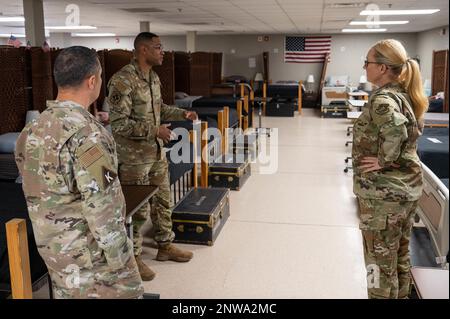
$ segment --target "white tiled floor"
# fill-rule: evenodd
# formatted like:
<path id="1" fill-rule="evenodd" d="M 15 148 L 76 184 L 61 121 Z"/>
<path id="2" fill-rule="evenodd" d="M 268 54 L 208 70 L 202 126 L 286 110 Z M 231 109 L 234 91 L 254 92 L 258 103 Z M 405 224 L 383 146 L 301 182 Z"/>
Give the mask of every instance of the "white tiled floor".
<path id="1" fill-rule="evenodd" d="M 146 292 L 160 293 L 161 298 L 367 298 L 361 237 L 356 214 L 356 203 L 352 193 L 351 172 L 347 175 L 342 171 L 345 166 L 344 159 L 351 150 L 345 146 L 347 119 L 322 119 L 310 109 L 305 109 L 302 116 L 291 118 L 263 118 L 263 126 L 277 128 L 279 140 L 278 171 L 272 175 L 260 175 L 255 164 L 252 175 L 240 192 L 231 192 L 231 216 L 213 247 L 192 245 L 180 245 L 184 248 L 194 250 L 194 259 L 188 263 L 162 262 L 155 261 L 156 249 L 144 248 L 144 260 L 158 274 L 153 281 L 145 283 Z"/>

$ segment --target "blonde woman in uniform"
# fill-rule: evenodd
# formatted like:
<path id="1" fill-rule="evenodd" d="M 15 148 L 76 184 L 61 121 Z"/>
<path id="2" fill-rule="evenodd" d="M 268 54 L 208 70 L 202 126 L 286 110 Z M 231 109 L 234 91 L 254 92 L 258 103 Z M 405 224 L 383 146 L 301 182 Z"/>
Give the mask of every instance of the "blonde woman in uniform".
<path id="1" fill-rule="evenodd" d="M 423 130 L 423 117 L 429 104 L 423 90 L 421 76 L 418 63 L 409 57 L 404 47 L 399 41 L 389 39 L 377 42 L 368 52 L 364 66 L 368 80 L 376 87 L 359 119 L 355 122 L 352 153 L 354 170 L 354 192 L 359 202 L 360 228 L 362 232 L 369 298 L 407 298 L 411 287 L 409 243 L 417 202 L 422 193 L 422 169 L 417 153 L 417 140 Z"/>

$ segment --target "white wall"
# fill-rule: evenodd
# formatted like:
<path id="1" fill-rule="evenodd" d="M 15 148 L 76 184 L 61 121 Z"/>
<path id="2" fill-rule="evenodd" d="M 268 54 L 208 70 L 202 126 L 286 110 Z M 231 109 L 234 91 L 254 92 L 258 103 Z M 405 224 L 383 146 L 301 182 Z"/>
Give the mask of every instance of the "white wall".
<path id="1" fill-rule="evenodd" d="M 431 80 L 432 72 L 432 60 L 433 50 L 440 50 L 449 49 L 449 25 L 442 27 L 418 33 L 417 40 L 417 55 L 420 59 L 421 70 L 423 78 Z M 445 30 L 445 34 L 442 34 L 442 30 Z"/>
<path id="2" fill-rule="evenodd" d="M 417 35 L 414 33 L 405 33 L 401 34 L 373 34 L 369 35 L 365 34 L 341 35 L 332 36 L 332 43 L 331 62 L 327 69 L 327 75 L 350 75 L 350 80 L 354 85 L 358 84 L 360 76 L 364 74 L 363 64 L 369 49 L 378 41 L 384 39 L 395 39 L 401 42 L 404 46 L 410 57 L 415 57 L 417 53 Z"/>
<path id="3" fill-rule="evenodd" d="M 197 51 L 218 51 L 224 53 L 224 66 L 223 75 L 227 76 L 237 74 L 253 79 L 256 72 L 263 72 L 262 52 L 269 51 L 269 76 L 272 81 L 285 80 L 305 80 L 309 74 L 313 74 L 318 88 L 323 63 L 310 63 L 304 64 L 284 63 L 284 35 L 271 35 L 268 42 L 257 42 L 257 35 L 245 35 L 241 36 L 199 36 L 197 40 Z M 331 46 L 331 61 L 327 69 L 327 75 L 349 75 L 352 82 L 357 85 L 361 75 L 366 73 L 362 67 L 367 52 L 374 43 L 384 38 L 394 38 L 402 42 L 411 56 L 415 56 L 417 50 L 416 46 L 417 34 L 413 33 L 394 34 L 362 35 L 358 34 L 344 35 L 338 34 L 332 35 Z M 258 65 L 255 69 L 249 68 L 248 58 L 255 57 Z M 235 53 L 230 52 L 234 49 Z"/>

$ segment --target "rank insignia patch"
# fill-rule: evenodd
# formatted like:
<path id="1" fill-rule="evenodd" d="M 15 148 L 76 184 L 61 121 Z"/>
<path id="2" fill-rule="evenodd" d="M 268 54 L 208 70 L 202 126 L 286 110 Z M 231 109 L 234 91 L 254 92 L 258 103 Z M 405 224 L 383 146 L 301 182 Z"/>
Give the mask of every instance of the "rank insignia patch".
<path id="1" fill-rule="evenodd" d="M 379 115 L 383 115 L 389 112 L 389 104 L 381 104 L 375 109 L 375 113 Z"/>

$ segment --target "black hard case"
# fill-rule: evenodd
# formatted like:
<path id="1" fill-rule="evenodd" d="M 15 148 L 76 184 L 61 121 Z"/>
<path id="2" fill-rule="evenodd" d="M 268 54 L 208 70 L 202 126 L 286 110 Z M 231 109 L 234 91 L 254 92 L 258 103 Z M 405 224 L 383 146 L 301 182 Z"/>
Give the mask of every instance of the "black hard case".
<path id="1" fill-rule="evenodd" d="M 278 99 L 274 99 L 266 104 L 266 116 L 283 117 L 292 117 L 294 116 L 295 108 L 295 102 L 289 99 L 285 99 L 279 98 Z"/>
<path id="2" fill-rule="evenodd" d="M 347 117 L 347 113 L 350 109 L 349 106 L 344 103 L 332 103 L 329 105 L 322 105 L 321 109 L 322 117 L 329 118 L 345 118 Z"/>
<path id="3" fill-rule="evenodd" d="M 232 156 L 229 155 L 223 156 L 217 161 L 209 164 L 208 181 L 210 186 L 215 187 L 224 188 L 228 188 L 232 190 L 240 190 L 251 174 L 251 167 L 246 154 L 237 154 Z"/>
<path id="4" fill-rule="evenodd" d="M 174 242 L 182 243 L 199 244 L 212 246 L 224 225 L 230 215 L 229 196 L 229 190 L 224 188 L 192 188 L 174 208 L 172 213 L 173 229 L 175 233 L 175 238 Z"/>

